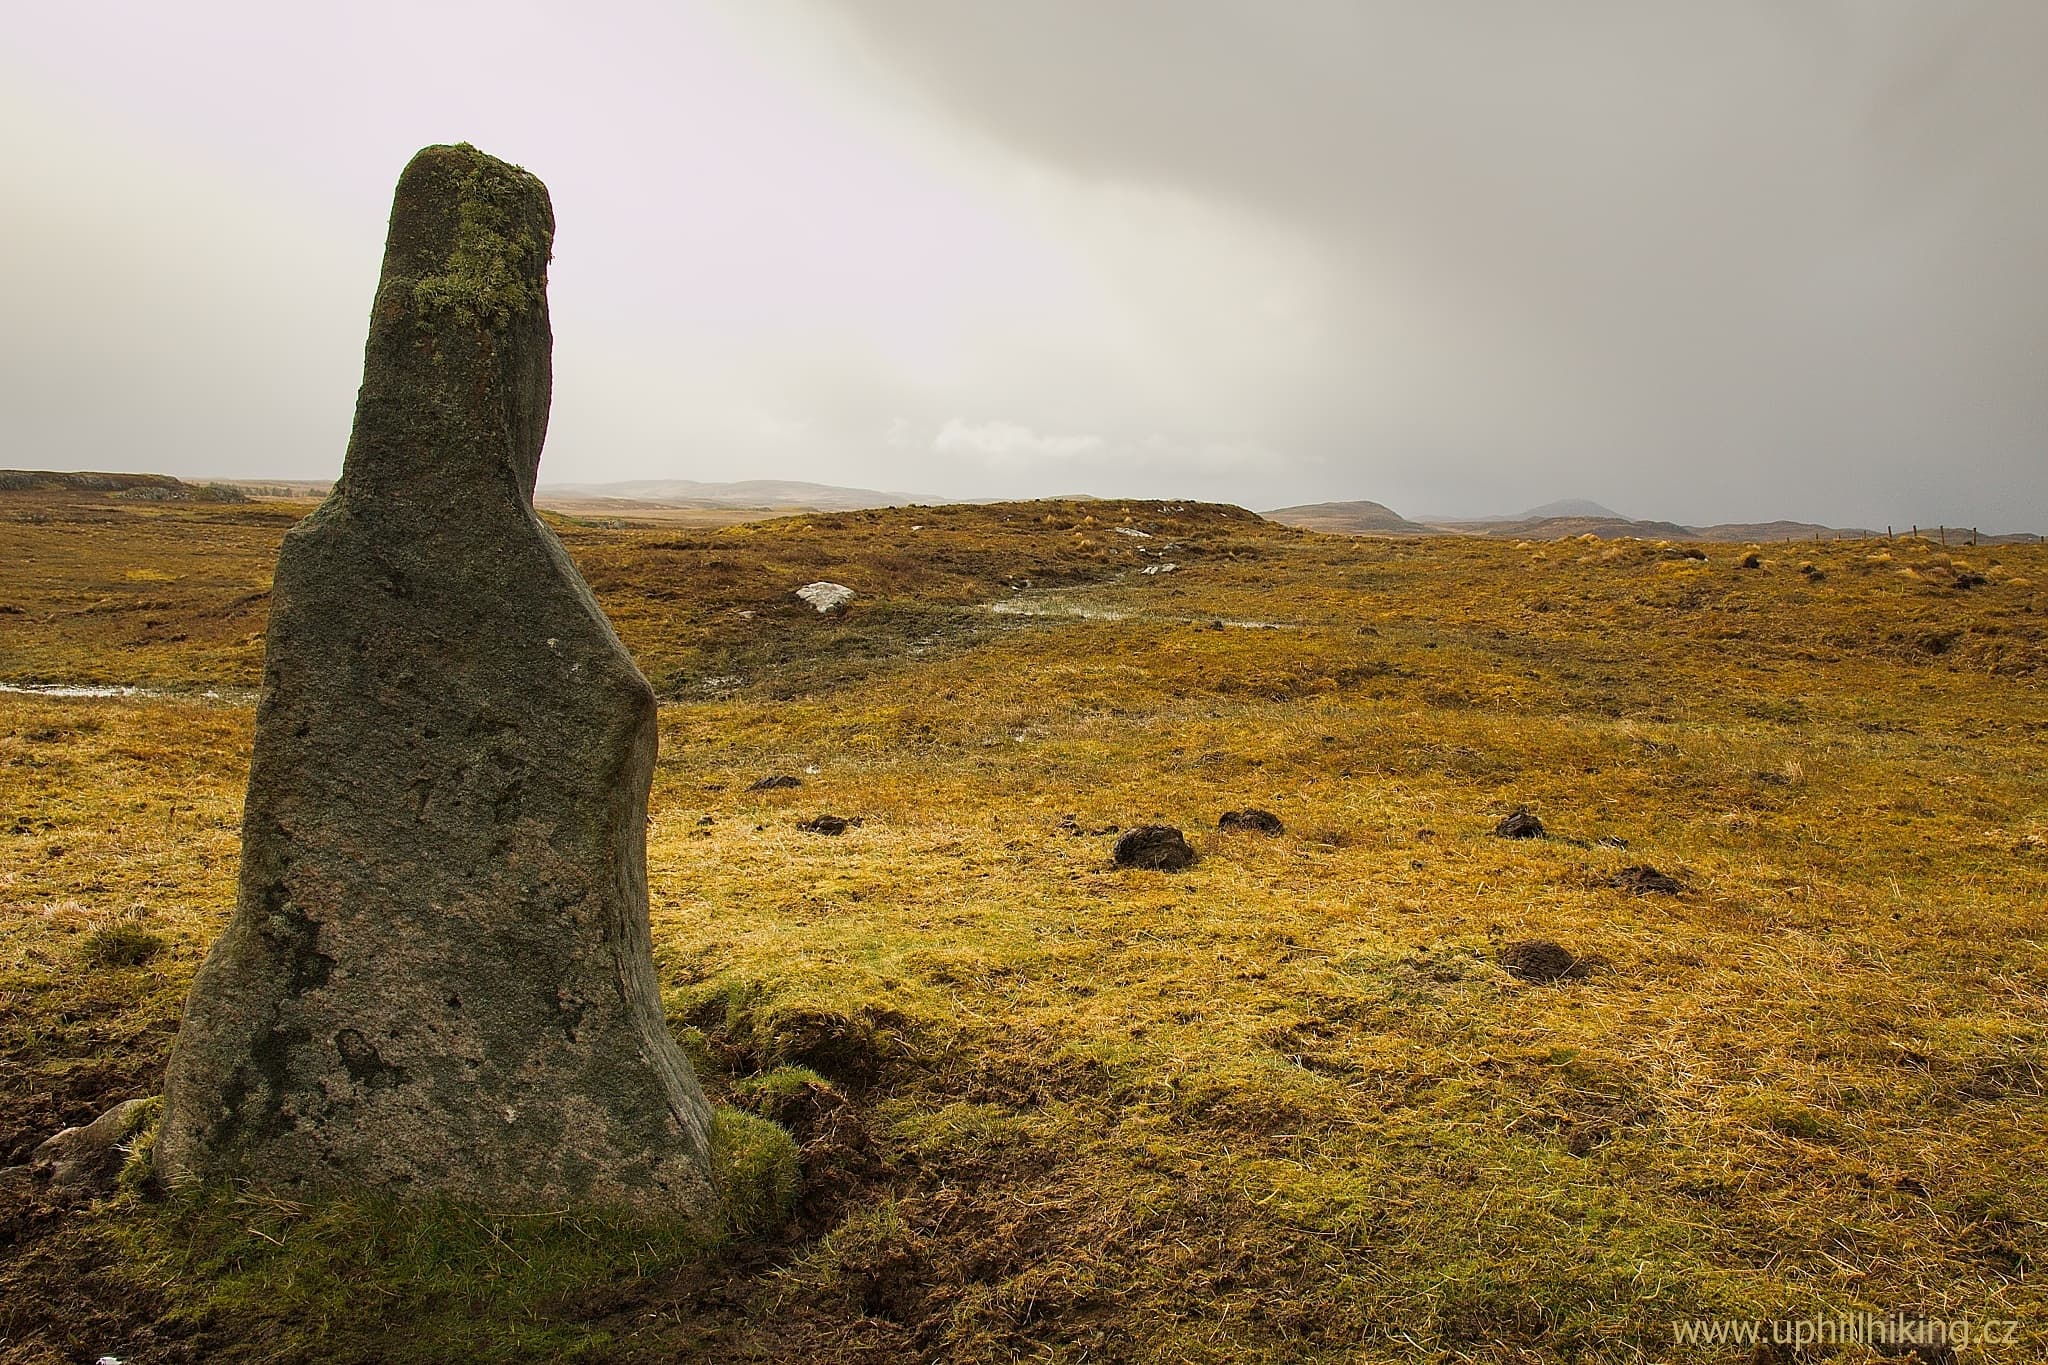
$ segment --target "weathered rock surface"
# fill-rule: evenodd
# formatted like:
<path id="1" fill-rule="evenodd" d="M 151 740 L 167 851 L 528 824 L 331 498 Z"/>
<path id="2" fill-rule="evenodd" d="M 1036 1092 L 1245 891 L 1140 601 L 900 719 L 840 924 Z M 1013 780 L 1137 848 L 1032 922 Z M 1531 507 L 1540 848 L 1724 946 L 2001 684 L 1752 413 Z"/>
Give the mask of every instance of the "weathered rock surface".
<path id="1" fill-rule="evenodd" d="M 794 590 L 794 595 L 811 605 L 821 614 L 829 614 L 843 610 L 855 595 L 853 590 L 843 585 L 827 581 L 816 581 Z"/>
<path id="2" fill-rule="evenodd" d="M 225 1177 L 286 1195 L 368 1187 L 403 1195 L 448 1194 L 507 1209 L 630 1204 L 642 1210 L 708 1214 L 718 1203 L 706 1171 L 711 1113 L 665 1026 L 651 959 L 645 879 L 645 818 L 656 743 L 654 696 L 569 559 L 530 505 L 552 390 L 546 275 L 554 221 L 544 185 L 529 174 L 462 145 L 421 151 L 398 183 L 344 475 L 327 501 L 288 535 L 277 566 L 247 801 L 237 911 L 196 978 L 168 1074 L 155 1168 L 173 1186 Z"/>
<path id="3" fill-rule="evenodd" d="M 47 1178 L 53 1186 L 59 1187 L 111 1183 L 129 1154 L 128 1144 L 159 1110 L 157 1096 L 129 1099 L 113 1106 L 90 1123 L 61 1130 L 39 1145 L 33 1152 L 27 1170 Z"/>

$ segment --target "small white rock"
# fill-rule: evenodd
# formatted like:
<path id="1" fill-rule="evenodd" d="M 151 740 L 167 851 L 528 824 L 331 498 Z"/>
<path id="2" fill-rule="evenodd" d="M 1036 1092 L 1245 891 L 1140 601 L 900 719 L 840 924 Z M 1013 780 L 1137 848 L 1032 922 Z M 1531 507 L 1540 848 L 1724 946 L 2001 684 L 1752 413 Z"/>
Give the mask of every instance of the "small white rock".
<path id="1" fill-rule="evenodd" d="M 853 590 L 843 585 L 827 581 L 816 581 L 795 590 L 795 595 L 810 604 L 821 614 L 828 614 L 842 609 L 855 595 Z"/>

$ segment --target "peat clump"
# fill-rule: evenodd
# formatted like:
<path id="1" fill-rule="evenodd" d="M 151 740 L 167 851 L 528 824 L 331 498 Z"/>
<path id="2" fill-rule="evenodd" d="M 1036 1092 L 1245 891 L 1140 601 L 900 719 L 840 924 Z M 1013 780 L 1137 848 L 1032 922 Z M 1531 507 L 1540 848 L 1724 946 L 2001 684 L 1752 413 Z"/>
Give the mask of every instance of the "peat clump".
<path id="1" fill-rule="evenodd" d="M 1683 883 L 1674 877 L 1648 865 L 1632 865 L 1616 873 L 1609 881 L 1610 886 L 1637 896 L 1656 894 L 1675 896 L 1683 894 L 1686 888 Z"/>
<path id="2" fill-rule="evenodd" d="M 797 827 L 800 831 L 825 836 L 841 836 L 850 828 L 858 825 L 861 820 L 857 817 L 851 819 L 827 813 L 821 813 L 798 823 Z"/>
<path id="3" fill-rule="evenodd" d="M 1159 825 L 1145 825 L 1128 830 L 1117 839 L 1112 851 L 1112 860 L 1117 867 L 1173 872 L 1182 871 L 1194 864 L 1198 856 L 1177 827 Z"/>
<path id="4" fill-rule="evenodd" d="M 1226 811 L 1219 817 L 1218 828 L 1225 831 L 1250 832 L 1275 837 L 1284 834 L 1284 824 L 1277 815 L 1259 808 Z"/>
<path id="5" fill-rule="evenodd" d="M 1545 827 L 1539 818 L 1525 806 L 1518 806 L 1515 810 L 1498 822 L 1492 833 L 1497 837 L 1513 839 L 1526 839 L 1545 837 Z"/>
<path id="6" fill-rule="evenodd" d="M 1582 962 L 1572 952 L 1556 942 L 1543 939 L 1531 939 L 1511 943 L 1502 948 L 1498 960 L 1508 972 L 1519 979 L 1534 984 L 1550 984 L 1582 974 Z"/>

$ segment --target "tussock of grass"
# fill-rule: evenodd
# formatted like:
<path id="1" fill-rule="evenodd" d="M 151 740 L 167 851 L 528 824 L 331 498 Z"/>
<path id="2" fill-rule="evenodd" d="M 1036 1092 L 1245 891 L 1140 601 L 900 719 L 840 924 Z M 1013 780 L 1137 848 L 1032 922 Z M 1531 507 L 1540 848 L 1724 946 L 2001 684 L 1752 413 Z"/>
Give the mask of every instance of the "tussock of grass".
<path id="1" fill-rule="evenodd" d="M 92 966 L 120 968 L 143 965 L 167 951 L 169 943 L 165 937 L 131 923 L 116 923 L 92 930 L 86 935 L 81 947 L 85 961 Z"/>
<path id="2" fill-rule="evenodd" d="M 213 1190 L 148 1206 L 127 1199 L 105 1233 L 124 1258 L 127 1275 L 167 1297 L 166 1328 L 202 1334 L 232 1323 L 217 1359 L 318 1358 L 340 1362 L 613 1360 L 618 1334 L 600 1322 L 578 1321 L 631 1294 L 633 1286 L 698 1265 L 715 1244 L 704 1229 L 596 1213 L 516 1217 L 451 1205 L 361 1201 L 309 1205 Z"/>
<path id="3" fill-rule="evenodd" d="M 582 1250 L 462 1223 L 392 1224 L 383 1213 L 135 1206 L 69 1215 L 0 1281 L 16 1303 L 57 1283 L 51 1265 L 144 1268 L 134 1314 L 219 1359 L 431 1350 L 377 1324 L 419 1312 L 440 1358 L 1018 1359 L 1530 1361 L 1669 1359 L 1674 1318 L 1944 1310 L 2029 1324 L 1995 1362 L 2039 1359 L 2048 1228 L 2048 958 L 2038 924 L 2048 885 L 2041 581 L 2048 548 L 1983 547 L 1962 572 L 1914 543 L 1773 548 L 1709 547 L 1703 562 L 1644 545 L 1332 540 L 1190 509 L 1061 504 L 812 517 L 715 532 L 565 530 L 571 547 L 666 695 L 648 853 L 658 965 L 671 1018 L 716 1100 L 787 1127 L 804 1177 L 791 1218 L 712 1255 L 655 1234 L 594 1231 Z M 156 1087 L 186 981 L 230 904 L 248 711 L 195 698 L 61 702 L 0 696 L 0 1042 L 0 1132 L 14 1161 L 33 1138 Z M 77 615 L 130 567 L 182 575 L 117 592 L 197 591 L 237 555 L 200 545 L 223 524 L 171 509 L 0 587 L 36 613 L 0 647 L 59 676 L 249 678 L 239 646 L 129 638 L 134 611 Z M 1175 877 L 1111 867 L 1112 827 L 1176 824 L 1203 856 Z M 138 903 L 171 949 L 137 968 L 88 967 L 81 936 Z M 1504 967 L 1512 944 L 1555 942 L 1579 969 L 1538 985 Z M 861 592 L 845 618 L 820 618 L 787 593 L 818 577 Z M 1270 809 L 1289 832 L 1255 840 L 1215 828 L 1222 811 Z M 1520 805 L 1542 813 L 1545 839 L 1493 839 L 1494 823 Z M 768 1199 L 776 1207 L 788 1149 L 754 1129 Z M 819 809 L 862 820 L 835 839 L 796 830 Z M 1679 890 L 1636 895 L 1643 866 L 1674 875 Z M 801 789 L 749 790 L 771 773 L 803 774 Z M 1176 574 L 1137 572 L 1169 542 Z"/>
<path id="4" fill-rule="evenodd" d="M 713 1110 L 713 1169 L 734 1227 L 744 1233 L 762 1233 L 778 1229 L 792 1212 L 801 1180 L 797 1147 L 788 1132 L 772 1121 L 725 1105 Z"/>

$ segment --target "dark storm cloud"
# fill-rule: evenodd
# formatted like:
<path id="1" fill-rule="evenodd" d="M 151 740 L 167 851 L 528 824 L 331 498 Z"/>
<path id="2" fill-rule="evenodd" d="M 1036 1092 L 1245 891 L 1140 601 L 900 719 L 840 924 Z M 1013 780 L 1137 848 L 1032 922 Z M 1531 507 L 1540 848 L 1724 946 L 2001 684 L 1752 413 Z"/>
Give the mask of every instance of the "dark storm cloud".
<path id="1" fill-rule="evenodd" d="M 1876 3 L 1206 3 L 1181 0 L 965 5 L 939 0 L 848 0 L 830 7 L 947 115 L 1072 175 L 1227 201 L 1305 236 L 1323 265 L 1329 350 L 1290 410 L 1269 414 L 1268 443 L 1331 463 L 1312 479 L 1323 491 L 1505 507 L 1579 489 L 1638 511 L 1698 518 L 1794 510 L 1832 517 L 2041 510 L 2048 488 L 2048 182 L 2034 170 L 2048 135 L 2048 6 Z"/>
<path id="2" fill-rule="evenodd" d="M 574 11 L 518 0 L 487 7 L 378 0 L 316 10 L 220 0 L 175 7 L 115 0 L 24 11 L 0 60 L 0 161 L 11 195 L 0 225 L 0 433 L 8 464 L 149 468 L 196 475 L 331 475 L 344 445 L 389 184 L 414 147 L 462 137 L 531 167 L 551 184 L 561 227 L 553 275 L 558 387 L 543 480 L 791 477 L 949 495 L 1092 493 L 1220 497 L 1256 506 L 1365 496 L 1413 513 L 1505 511 L 1573 494 L 1677 521 L 1792 515 L 1839 522 L 2048 523 L 2048 177 L 2048 5 L 1885 0 L 1344 3 L 1165 0 L 616 0 Z"/>

